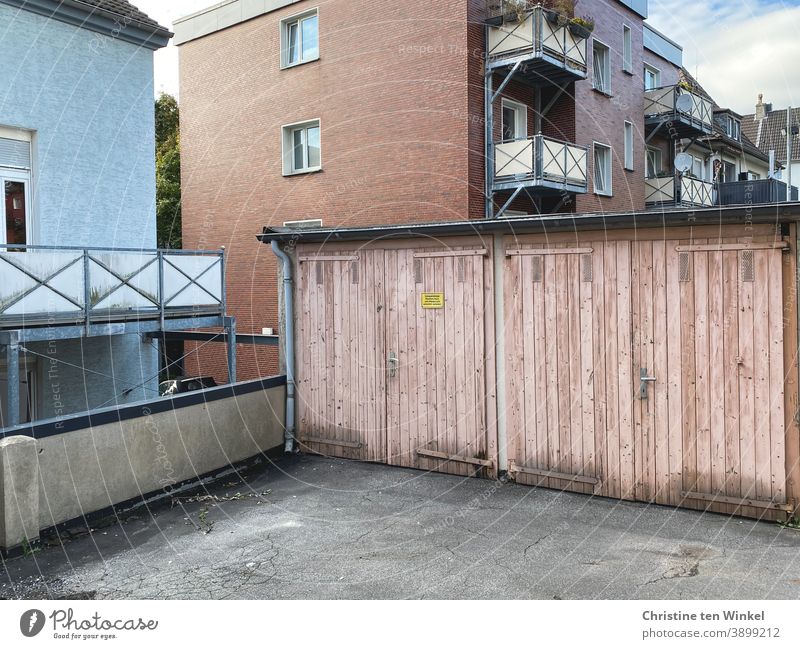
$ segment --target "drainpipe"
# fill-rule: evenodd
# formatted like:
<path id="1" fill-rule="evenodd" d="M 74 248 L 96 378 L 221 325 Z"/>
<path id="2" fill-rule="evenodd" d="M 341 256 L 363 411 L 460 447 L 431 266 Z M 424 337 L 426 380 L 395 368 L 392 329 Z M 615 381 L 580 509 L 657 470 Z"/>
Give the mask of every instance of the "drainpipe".
<path id="1" fill-rule="evenodd" d="M 295 370 L 293 297 L 293 272 L 291 259 L 279 246 L 277 241 L 272 240 L 271 245 L 272 252 L 281 260 L 283 267 L 284 311 L 284 354 L 286 367 L 287 385 L 285 433 L 285 452 L 290 453 L 294 452 L 295 432 Z"/>

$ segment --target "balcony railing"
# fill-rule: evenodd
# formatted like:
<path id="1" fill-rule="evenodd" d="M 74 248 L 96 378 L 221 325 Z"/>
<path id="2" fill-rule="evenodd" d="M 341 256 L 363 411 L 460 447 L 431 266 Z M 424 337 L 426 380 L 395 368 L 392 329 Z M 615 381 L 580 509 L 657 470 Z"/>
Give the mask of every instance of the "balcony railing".
<path id="1" fill-rule="evenodd" d="M 583 193 L 588 190 L 587 173 L 587 164 L 588 152 L 586 148 L 573 144 L 552 139 L 540 134 L 529 138 L 498 143 L 494 145 L 495 168 L 495 189 L 512 189 L 519 185 L 530 186 L 540 186 Z"/>
<path id="2" fill-rule="evenodd" d="M 722 206 L 729 205 L 756 205 L 771 204 L 792 201 L 798 201 L 798 191 L 797 187 L 792 187 L 791 199 L 787 195 L 787 188 L 786 183 L 774 178 L 751 180 L 720 183 L 717 188 L 717 203 Z"/>
<path id="3" fill-rule="evenodd" d="M 490 64 L 499 60 L 519 59 L 539 59 L 545 66 L 535 71 L 539 74 L 558 73 L 566 72 L 570 77 L 585 78 L 587 73 L 587 40 L 575 34 L 569 25 L 560 25 L 554 20 L 555 13 L 536 5 L 522 16 L 513 13 L 504 15 L 498 24 L 489 24 L 487 50 Z"/>
<path id="4" fill-rule="evenodd" d="M 676 175 L 672 176 L 645 178 L 646 194 L 645 203 L 649 206 L 682 206 L 709 207 L 714 205 L 714 183 L 687 176 Z"/>
<path id="5" fill-rule="evenodd" d="M 702 133 L 709 134 L 713 132 L 713 102 L 679 85 L 675 85 L 645 91 L 645 105 L 644 109 L 646 121 L 649 127 L 665 125 L 679 136 L 695 133 Z"/>
<path id="6" fill-rule="evenodd" d="M 0 328 L 61 324 L 83 324 L 205 315 L 225 315 L 224 267 L 224 253 L 219 251 L 147 251 L 123 249 L 71 248 L 7 245 L 0 248 Z"/>

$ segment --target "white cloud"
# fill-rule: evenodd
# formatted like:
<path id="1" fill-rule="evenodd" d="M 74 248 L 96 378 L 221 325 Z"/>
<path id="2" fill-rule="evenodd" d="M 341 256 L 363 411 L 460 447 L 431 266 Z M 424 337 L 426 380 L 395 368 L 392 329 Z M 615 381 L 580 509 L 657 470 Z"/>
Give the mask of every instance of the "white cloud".
<path id="1" fill-rule="evenodd" d="M 765 101 L 774 103 L 777 108 L 790 104 L 796 106 L 800 100 L 800 8 L 797 1 L 789 2 L 754 0 L 721 1 L 717 0 L 650 0 L 650 24 L 683 45 L 685 66 L 720 104 L 742 113 L 752 113 L 758 93 L 763 93 Z"/>

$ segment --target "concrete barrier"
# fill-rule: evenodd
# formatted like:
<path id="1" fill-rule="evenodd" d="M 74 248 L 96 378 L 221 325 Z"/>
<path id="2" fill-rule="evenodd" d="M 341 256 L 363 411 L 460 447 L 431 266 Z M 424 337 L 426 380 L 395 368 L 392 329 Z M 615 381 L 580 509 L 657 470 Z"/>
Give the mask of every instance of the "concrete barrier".
<path id="1" fill-rule="evenodd" d="M 226 467 L 282 445 L 284 432 L 285 376 L 271 379 L 216 388 L 165 399 L 84 414 L 4 431 L 0 446 L 1 471 L 0 478 L 0 548 L 9 550 L 38 537 L 39 531 L 153 493 Z"/>

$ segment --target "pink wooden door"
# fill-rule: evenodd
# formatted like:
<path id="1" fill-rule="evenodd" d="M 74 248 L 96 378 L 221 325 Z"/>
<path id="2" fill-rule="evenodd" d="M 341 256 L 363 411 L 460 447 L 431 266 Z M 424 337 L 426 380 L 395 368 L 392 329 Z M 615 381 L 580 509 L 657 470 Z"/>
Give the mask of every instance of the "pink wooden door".
<path id="1" fill-rule="evenodd" d="M 634 368 L 651 380 L 640 382 L 634 403 L 636 483 L 636 500 L 702 506 L 711 502 L 759 508 L 781 508 L 786 502 L 782 245 L 774 237 L 746 238 L 637 242 L 634 246 L 633 283 L 633 321 Z"/>
<path id="2" fill-rule="evenodd" d="M 385 379 L 384 254 L 382 250 L 359 250 L 340 254 L 300 254 L 297 300 L 298 408 L 298 435 L 305 450 L 333 456 L 380 462 L 386 462 L 386 438 Z"/>
<path id="3" fill-rule="evenodd" d="M 596 259 L 602 264 L 602 256 L 594 257 L 592 247 L 545 243 L 528 245 L 514 243 L 507 249 L 504 276 L 505 305 L 504 332 L 506 355 L 506 428 L 508 432 L 509 471 L 519 482 L 590 493 L 602 487 L 602 468 L 598 463 L 598 448 L 605 448 L 605 435 L 612 435 L 619 441 L 620 433 L 616 426 L 606 428 L 604 405 L 596 401 L 594 387 L 597 352 L 606 335 L 616 343 L 614 332 L 596 332 L 597 306 L 602 304 L 603 282 L 595 282 L 595 275 L 602 275 L 602 266 L 595 270 Z M 616 421 L 619 402 L 615 398 L 611 415 Z M 618 453 L 611 458 L 619 462 Z"/>
<path id="4" fill-rule="evenodd" d="M 496 440 L 491 438 L 487 418 L 485 307 L 487 289 L 485 277 L 490 268 L 486 249 L 436 249 L 386 250 L 387 335 L 386 350 L 389 369 L 386 378 L 389 464 L 466 475 L 482 472 L 491 476 L 495 469 Z"/>

